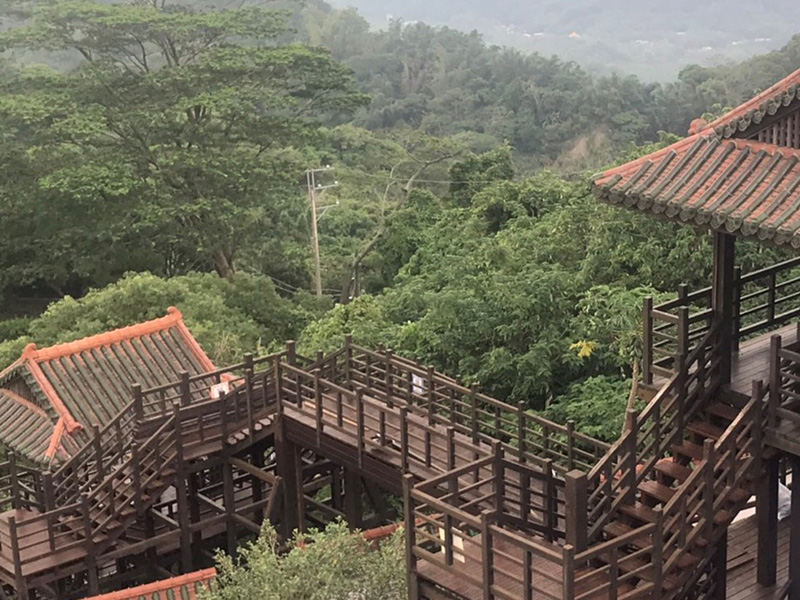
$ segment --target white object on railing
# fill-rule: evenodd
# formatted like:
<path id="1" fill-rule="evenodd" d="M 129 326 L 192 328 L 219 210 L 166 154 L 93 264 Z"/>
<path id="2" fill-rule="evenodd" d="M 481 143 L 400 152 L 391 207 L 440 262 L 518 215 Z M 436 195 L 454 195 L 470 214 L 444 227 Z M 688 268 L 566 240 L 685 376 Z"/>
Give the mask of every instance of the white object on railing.
<path id="1" fill-rule="evenodd" d="M 416 395 L 423 395 L 426 390 L 425 380 L 421 377 L 416 374 L 412 374 L 412 393 Z"/>
<path id="2" fill-rule="evenodd" d="M 219 383 L 212 385 L 210 389 L 211 397 L 212 400 L 216 400 L 229 393 L 231 390 L 230 381 L 223 381 Z"/>
<path id="3" fill-rule="evenodd" d="M 778 503 L 778 520 L 781 521 L 787 518 L 791 515 L 791 492 L 788 487 L 779 482 Z"/>

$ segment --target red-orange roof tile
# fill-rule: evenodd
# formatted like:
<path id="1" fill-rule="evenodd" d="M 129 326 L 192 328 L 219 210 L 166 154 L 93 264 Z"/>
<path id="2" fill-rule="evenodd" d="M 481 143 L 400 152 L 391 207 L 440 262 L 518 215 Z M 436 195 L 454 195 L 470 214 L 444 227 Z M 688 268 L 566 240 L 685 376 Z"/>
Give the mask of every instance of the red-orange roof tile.
<path id="1" fill-rule="evenodd" d="M 664 216 L 673 220 L 707 226 L 716 230 L 769 240 L 778 245 L 789 244 L 800 249 L 800 151 L 748 140 L 728 140 L 707 133 L 697 134 L 643 158 L 607 171 L 594 180 L 594 190 L 597 196 L 611 204 L 619 204 Z"/>
<path id="2" fill-rule="evenodd" d="M 208 569 L 151 583 L 85 599 L 86 600 L 196 600 L 200 588 L 208 588 L 216 573 L 214 568 Z"/>

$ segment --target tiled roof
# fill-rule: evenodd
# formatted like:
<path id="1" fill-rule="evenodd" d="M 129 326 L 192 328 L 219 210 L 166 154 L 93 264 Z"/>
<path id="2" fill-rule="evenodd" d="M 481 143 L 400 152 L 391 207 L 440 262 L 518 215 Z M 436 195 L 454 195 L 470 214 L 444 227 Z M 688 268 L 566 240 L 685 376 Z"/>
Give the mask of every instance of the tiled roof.
<path id="1" fill-rule="evenodd" d="M 780 108 L 789 106 L 793 103 L 800 100 L 800 69 L 785 78 L 750 100 L 707 125 L 704 130 L 706 133 L 713 131 L 716 135 L 728 138 L 740 132 L 745 132 L 751 125 L 759 125 L 765 117 L 774 115 Z"/>
<path id="2" fill-rule="evenodd" d="M 715 136 L 697 134 L 660 151 L 602 174 L 594 181 L 595 193 L 606 201 L 663 215 L 674 220 L 709 226 L 714 229 L 769 240 L 779 245 L 787 244 L 800 248 L 800 151 L 747 140 L 721 140 Z"/>
<path id="3" fill-rule="evenodd" d="M 201 589 L 209 587 L 210 583 L 216 575 L 216 570 L 212 568 L 140 586 L 85 599 L 86 600 L 196 600 Z"/>
<path id="4" fill-rule="evenodd" d="M 3 393 L 0 406 L 0 442 L 33 461 L 56 460 L 72 453 L 88 439 L 86 431 L 93 425 L 101 426 L 110 421 L 131 401 L 131 384 L 140 383 L 145 389 L 177 381 L 184 370 L 194 375 L 214 370 L 214 366 L 187 329 L 178 310 L 171 307 L 166 317 L 44 349 L 37 349 L 34 344 L 26 347 L 20 359 L 0 375 L 0 389 Z M 16 433 L 24 429 L 25 436 Z"/>

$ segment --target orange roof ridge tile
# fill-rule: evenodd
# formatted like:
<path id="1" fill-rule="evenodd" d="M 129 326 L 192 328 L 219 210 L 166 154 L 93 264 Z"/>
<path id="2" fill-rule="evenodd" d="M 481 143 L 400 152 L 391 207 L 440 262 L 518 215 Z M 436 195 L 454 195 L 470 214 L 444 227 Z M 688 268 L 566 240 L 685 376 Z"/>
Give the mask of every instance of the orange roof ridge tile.
<path id="1" fill-rule="evenodd" d="M 61 419 L 63 420 L 69 434 L 82 428 L 81 424 L 76 421 L 62 401 L 53 387 L 42 371 L 39 365 L 35 360 L 28 358 L 26 364 L 35 380 Z"/>
<path id="2" fill-rule="evenodd" d="M 199 571 L 158 581 L 144 585 L 121 590 L 98 596 L 87 598 L 84 600 L 127 600 L 159 592 L 163 592 L 184 585 L 190 585 L 200 582 L 207 586 L 209 581 L 213 579 L 216 575 L 216 568 L 211 568 Z"/>
<path id="3" fill-rule="evenodd" d="M 705 131 L 719 127 L 748 114 L 751 111 L 759 109 L 764 102 L 784 93 L 793 85 L 800 85 L 800 68 L 762 92 L 753 98 L 730 111 L 721 117 L 706 125 L 702 130 Z"/>
<path id="4" fill-rule="evenodd" d="M 107 346 L 127 340 L 152 334 L 182 324 L 182 315 L 176 307 L 168 307 L 167 316 L 92 336 L 38 350 L 34 344 L 29 344 L 23 352 L 23 357 L 38 362 L 51 360 L 97 348 Z"/>
<path id="5" fill-rule="evenodd" d="M 45 458 L 53 458 L 59 446 L 64 430 L 64 422 L 63 418 L 60 418 L 54 428 L 48 448 L 45 453 Z"/>
<path id="6" fill-rule="evenodd" d="M 198 360 L 203 368 L 208 372 L 217 370 L 213 363 L 193 336 L 183 321 L 179 320 L 176 325 L 176 328 L 179 334 Z"/>
<path id="7" fill-rule="evenodd" d="M 775 154 L 779 154 L 785 158 L 793 156 L 800 158 L 800 149 L 776 145 L 770 143 L 747 139 L 733 139 L 732 142 L 736 145 L 737 149 L 742 149 L 749 148 L 755 151 L 762 151 L 766 152 L 768 156 L 773 157 Z"/>

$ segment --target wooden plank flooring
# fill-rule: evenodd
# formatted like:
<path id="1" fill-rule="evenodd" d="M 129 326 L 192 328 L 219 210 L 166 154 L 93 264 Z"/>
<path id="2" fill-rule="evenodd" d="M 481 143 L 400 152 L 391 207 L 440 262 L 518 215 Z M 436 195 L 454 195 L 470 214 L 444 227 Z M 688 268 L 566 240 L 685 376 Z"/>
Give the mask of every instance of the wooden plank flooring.
<path id="1" fill-rule="evenodd" d="M 793 323 L 775 331 L 741 343 L 739 351 L 733 354 L 731 389 L 749 397 L 751 393 L 753 380 L 760 380 L 768 381 L 770 354 L 770 340 L 773 335 L 782 335 L 784 345 L 797 342 L 797 325 Z"/>
<path id="2" fill-rule="evenodd" d="M 779 600 L 779 590 L 788 578 L 789 530 L 789 519 L 781 522 L 778 529 L 778 584 L 770 587 L 763 587 L 758 584 L 756 579 L 757 533 L 757 518 L 753 516 L 732 525 L 729 530 L 728 551 L 728 575 L 727 600 Z"/>

